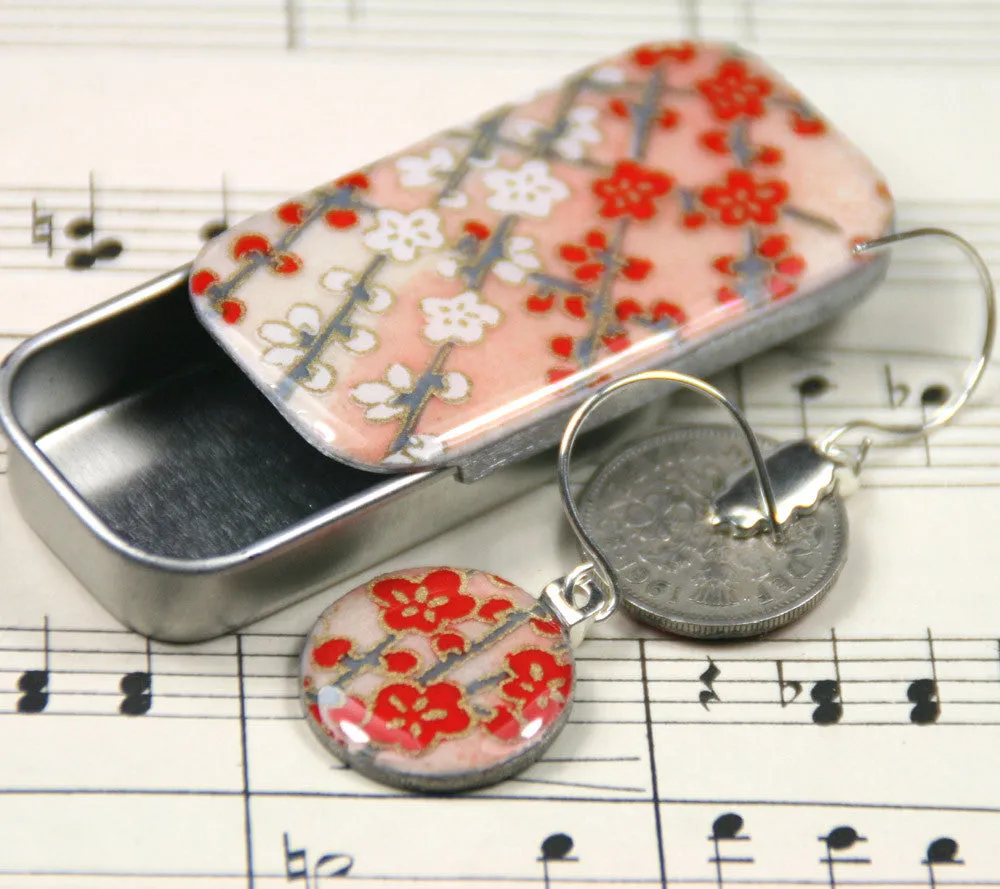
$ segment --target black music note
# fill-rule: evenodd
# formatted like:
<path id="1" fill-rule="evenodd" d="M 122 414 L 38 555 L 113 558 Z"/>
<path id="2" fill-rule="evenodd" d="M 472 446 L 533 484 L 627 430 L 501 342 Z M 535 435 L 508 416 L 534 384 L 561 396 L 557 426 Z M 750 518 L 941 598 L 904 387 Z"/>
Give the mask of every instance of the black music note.
<path id="1" fill-rule="evenodd" d="M 152 705 L 152 671 L 150 642 L 147 638 L 146 645 L 146 669 L 142 671 L 133 671 L 123 676 L 118 686 L 124 696 L 119 705 L 119 712 L 124 715 L 133 716 L 140 716 L 148 713 Z"/>
<path id="2" fill-rule="evenodd" d="M 49 700 L 48 684 L 50 675 L 49 662 L 49 626 L 47 616 L 43 623 L 43 670 L 28 670 L 21 674 L 17 683 L 17 689 L 22 693 L 17 701 L 16 708 L 19 713 L 33 714 L 43 712 L 47 707 Z"/>
<path id="3" fill-rule="evenodd" d="M 947 386 L 940 384 L 933 384 L 926 387 L 921 393 L 920 402 L 923 422 L 926 423 L 929 410 L 937 408 L 945 404 L 950 399 L 950 392 Z M 928 468 L 932 465 L 930 442 L 929 438 L 925 433 L 923 440 L 925 455 L 925 463 Z"/>
<path id="4" fill-rule="evenodd" d="M 927 847 L 926 856 L 922 862 L 928 868 L 928 881 L 929 889 L 937 889 L 935 867 L 939 865 L 963 865 L 964 861 L 956 857 L 958 853 L 958 844 L 954 839 L 947 837 L 941 837 L 931 842 Z"/>
<path id="5" fill-rule="evenodd" d="M 718 889 L 723 889 L 724 884 L 722 870 L 722 864 L 754 864 L 754 859 L 750 857 L 723 857 L 720 853 L 720 842 L 729 842 L 749 841 L 751 836 L 740 833 L 744 825 L 742 817 L 735 813 L 727 813 L 720 816 L 713 822 L 712 833 L 708 838 L 714 845 L 714 856 L 709 859 L 709 863 L 714 863 L 716 868 L 716 882 Z"/>
<path id="6" fill-rule="evenodd" d="M 799 396 L 800 419 L 804 438 L 809 436 L 806 402 L 817 399 L 826 393 L 832 386 L 829 380 L 821 375 L 812 375 L 798 382 L 794 387 L 797 391 Z"/>
<path id="7" fill-rule="evenodd" d="M 907 400 L 911 393 L 910 386 L 904 383 L 899 383 L 895 382 L 890 365 L 888 363 L 884 365 L 884 370 L 888 399 L 890 407 L 894 409 L 902 406 Z"/>
<path id="8" fill-rule="evenodd" d="M 208 241 L 225 232 L 229 227 L 228 189 L 225 177 L 223 177 L 221 183 L 221 217 L 210 220 L 203 225 L 199 231 L 199 237 L 204 241 Z"/>
<path id="9" fill-rule="evenodd" d="M 928 628 L 927 638 L 932 677 L 919 679 L 913 682 L 907 688 L 907 699 L 915 705 L 910 711 L 910 719 L 914 724 L 923 725 L 935 723 L 940 715 L 940 702 L 938 694 L 938 687 L 936 661 L 931 632 Z"/>
<path id="10" fill-rule="evenodd" d="M 70 251 L 66 258 L 65 263 L 68 268 L 76 270 L 84 270 L 92 268 L 97 262 L 109 262 L 115 260 L 122 254 L 124 247 L 121 241 L 115 238 L 103 238 L 97 241 L 96 209 L 94 177 L 92 172 L 89 177 L 88 191 L 89 195 L 89 211 L 87 215 L 72 219 L 65 227 L 64 232 L 71 241 L 81 241 L 89 239 L 89 248 L 78 247 Z"/>
<path id="11" fill-rule="evenodd" d="M 794 680 L 786 680 L 784 677 L 783 661 L 777 659 L 776 664 L 780 703 L 783 708 L 787 706 L 798 698 L 802 692 L 803 688 L 802 683 Z M 791 697 L 786 698 L 786 691 L 791 691 Z"/>
<path id="12" fill-rule="evenodd" d="M 849 826 L 839 826 L 828 834 L 817 839 L 826 845 L 826 855 L 820 859 L 821 863 L 827 864 L 830 889 L 837 889 L 834 864 L 871 864 L 870 859 L 856 856 L 848 856 L 834 857 L 834 852 L 841 852 L 851 849 L 859 843 L 867 842 L 867 838 L 860 836 L 854 828 Z"/>
<path id="13" fill-rule="evenodd" d="M 822 680 L 814 684 L 811 693 L 811 698 L 819 706 L 813 711 L 812 718 L 817 725 L 828 725 L 838 723 L 843 716 L 843 706 L 839 699 L 840 695 L 840 687 L 838 682 L 834 680 Z"/>
<path id="14" fill-rule="evenodd" d="M 831 639 L 834 671 L 836 678 L 832 680 L 822 680 L 815 683 L 810 694 L 812 701 L 818 705 L 814 710 L 812 716 L 813 722 L 818 725 L 829 725 L 838 723 L 843 715 L 843 702 L 837 639 L 835 631 L 831 630 Z"/>
<path id="15" fill-rule="evenodd" d="M 53 256 L 53 214 L 40 211 L 37 202 L 33 200 L 31 206 L 31 244 L 45 244 L 48 257 Z"/>
<path id="16" fill-rule="evenodd" d="M 312 885 L 318 889 L 321 885 L 320 879 L 347 877 L 354 864 L 353 856 L 343 853 L 329 853 L 319 857 L 314 864 L 312 872 Z M 284 852 L 286 865 L 286 882 L 302 882 L 307 889 L 310 885 L 309 858 L 306 848 L 296 849 L 291 848 L 289 835 L 286 831 L 283 835 Z"/>
<path id="17" fill-rule="evenodd" d="M 550 889 L 550 884 L 549 862 L 573 862 L 579 859 L 570 855 L 574 845 L 572 838 L 566 834 L 559 833 L 548 836 L 542 843 L 540 848 L 541 854 L 537 860 L 541 862 L 543 866 L 544 888 Z"/>
<path id="18" fill-rule="evenodd" d="M 716 665 L 713 660 L 709 657 L 709 666 L 699 677 L 700 681 L 707 687 L 699 693 L 699 701 L 707 711 L 709 703 L 716 702 L 721 702 L 721 699 L 715 690 L 713 686 L 714 681 L 721 675 L 721 671 Z"/>

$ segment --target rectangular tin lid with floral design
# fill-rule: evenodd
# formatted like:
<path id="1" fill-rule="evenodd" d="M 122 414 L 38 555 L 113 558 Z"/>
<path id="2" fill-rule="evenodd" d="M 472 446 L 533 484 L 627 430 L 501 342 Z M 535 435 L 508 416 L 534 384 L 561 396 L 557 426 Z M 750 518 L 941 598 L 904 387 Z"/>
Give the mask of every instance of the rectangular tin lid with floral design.
<path id="1" fill-rule="evenodd" d="M 521 103 L 494 110 L 468 126 L 451 129 L 238 224 L 208 244 L 194 264 L 189 284 L 196 312 L 218 341 L 304 437 L 335 459 L 374 471 L 452 465 L 486 445 L 572 407 L 603 382 L 686 355 L 728 332 L 780 314 L 786 306 L 817 299 L 858 270 L 852 243 L 887 232 L 894 212 L 888 189 L 869 161 L 769 67 L 732 46 L 647 44 L 585 70 Z"/>

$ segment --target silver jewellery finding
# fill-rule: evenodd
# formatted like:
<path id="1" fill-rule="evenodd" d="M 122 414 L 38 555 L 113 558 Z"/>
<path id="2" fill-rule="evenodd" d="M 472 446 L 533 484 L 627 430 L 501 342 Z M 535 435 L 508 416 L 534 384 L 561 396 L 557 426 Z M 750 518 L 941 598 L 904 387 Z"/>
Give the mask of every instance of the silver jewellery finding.
<path id="1" fill-rule="evenodd" d="M 593 396 L 578 409 L 567 427 L 560 452 L 559 475 L 565 509 L 591 567 L 590 576 L 605 589 L 606 603 L 596 617 L 604 619 L 618 603 L 635 618 L 661 630 L 710 640 L 760 635 L 795 620 L 816 606 L 836 582 L 847 556 L 847 516 L 841 494 L 841 481 L 858 477 L 874 438 L 868 433 L 851 449 L 840 443 L 847 434 L 859 430 L 906 442 L 949 423 L 969 399 L 982 378 L 992 352 L 996 323 L 996 299 L 990 273 L 976 249 L 961 237 L 942 229 L 924 228 L 859 243 L 853 249 L 858 256 L 902 241 L 929 236 L 948 238 L 963 248 L 979 274 L 987 306 L 982 346 L 965 372 L 961 390 L 921 424 L 885 424 L 863 419 L 849 421 L 816 441 L 800 440 L 781 444 L 753 432 L 740 411 L 719 389 L 699 380 L 672 372 L 649 371 L 618 380 Z M 634 443 L 597 470 L 576 506 L 569 494 L 568 453 L 579 429 L 593 410 L 621 389 L 649 380 L 684 385 L 713 399 L 727 409 L 737 426 L 687 426 L 671 428 Z"/>

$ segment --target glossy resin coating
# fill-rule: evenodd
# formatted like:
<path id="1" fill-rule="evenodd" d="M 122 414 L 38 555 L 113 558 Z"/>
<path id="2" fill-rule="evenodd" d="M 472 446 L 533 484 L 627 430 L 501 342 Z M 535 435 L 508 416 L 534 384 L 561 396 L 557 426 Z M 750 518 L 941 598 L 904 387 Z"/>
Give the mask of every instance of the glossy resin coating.
<path id="1" fill-rule="evenodd" d="M 505 106 L 238 224 L 206 246 L 194 265 L 190 285 L 196 311 L 222 345 L 308 441 L 342 461 L 375 470 L 453 464 L 489 443 L 582 401 L 591 387 L 632 371 L 667 364 L 727 331 L 771 317 L 793 302 L 816 300 L 859 268 L 851 243 L 887 232 L 893 215 L 889 192 L 873 166 L 786 83 L 760 61 L 729 46 L 652 43 L 595 66 L 520 104 Z"/>
<path id="2" fill-rule="evenodd" d="M 348 592 L 323 614 L 308 637 L 302 656 L 302 696 L 307 720 L 324 745 L 337 757 L 369 777 L 404 789 L 443 792 L 464 790 L 497 782 L 534 762 L 550 744 L 568 716 L 574 678 L 573 658 L 565 632 L 549 611 L 526 592 L 493 575 L 478 571 L 447 568 L 422 568 L 386 574 Z"/>

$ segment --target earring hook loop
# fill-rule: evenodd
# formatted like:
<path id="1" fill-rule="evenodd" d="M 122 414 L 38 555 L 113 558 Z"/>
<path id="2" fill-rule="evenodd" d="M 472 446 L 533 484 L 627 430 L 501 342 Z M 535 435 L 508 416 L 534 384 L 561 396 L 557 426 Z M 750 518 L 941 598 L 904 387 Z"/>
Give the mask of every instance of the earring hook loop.
<path id="1" fill-rule="evenodd" d="M 573 447 L 582 424 L 599 406 L 620 390 L 639 382 L 658 381 L 677 384 L 701 393 L 725 407 L 744 435 L 751 455 L 760 503 L 769 518 L 770 532 L 777 542 L 781 537 L 781 528 L 774 491 L 757 438 L 740 409 L 718 389 L 705 381 L 688 375 L 666 370 L 653 370 L 634 374 L 611 383 L 585 401 L 573 414 L 563 434 L 559 448 L 557 470 L 560 493 L 565 514 L 589 561 L 589 565 L 605 594 L 605 601 L 593 618 L 602 621 L 616 609 L 619 597 L 610 565 L 584 527 L 571 490 L 570 466 Z"/>
<path id="2" fill-rule="evenodd" d="M 836 444 L 843 435 L 861 429 L 897 436 L 903 441 L 920 437 L 932 430 L 949 423 L 967 402 L 981 381 L 992 355 L 996 331 L 997 309 L 994 283 L 986 263 L 973 245 L 955 233 L 941 228 L 925 227 L 898 233 L 858 243 L 854 247 L 854 254 L 859 256 L 869 252 L 880 251 L 900 242 L 925 237 L 942 237 L 960 246 L 976 269 L 982 286 L 986 310 L 985 331 L 980 349 L 965 371 L 961 391 L 938 409 L 930 418 L 919 424 L 887 424 L 861 419 L 850 421 L 832 430 L 817 443 L 817 449 L 840 463 L 842 459 Z M 864 457 L 862 453 L 853 463 L 856 474 Z M 867 452 L 871 439 L 866 437 L 862 443 L 863 453 Z"/>

